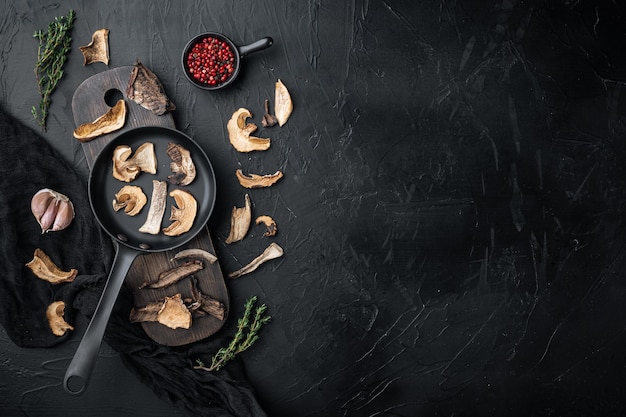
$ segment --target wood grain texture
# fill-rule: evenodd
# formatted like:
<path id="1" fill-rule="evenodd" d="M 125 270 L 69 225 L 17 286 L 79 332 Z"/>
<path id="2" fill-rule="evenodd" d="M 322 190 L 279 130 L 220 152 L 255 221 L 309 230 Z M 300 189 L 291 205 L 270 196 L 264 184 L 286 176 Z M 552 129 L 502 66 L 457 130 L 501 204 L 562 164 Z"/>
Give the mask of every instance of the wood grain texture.
<path id="1" fill-rule="evenodd" d="M 102 72 L 87 79 L 76 89 L 71 103 L 76 126 L 92 121 L 108 111 L 110 107 L 107 103 L 107 96 L 123 95 L 127 106 L 127 121 L 122 129 L 81 144 L 90 170 L 99 152 L 114 138 L 121 133 L 136 127 L 151 126 L 175 127 L 171 113 L 158 116 L 133 102 L 126 97 L 125 91 L 133 66 L 125 66 Z M 185 298 L 191 295 L 190 279 L 185 279 L 169 287 L 162 289 L 139 289 L 139 285 L 151 277 L 155 277 L 163 271 L 173 267 L 177 264 L 171 260 L 178 251 L 188 248 L 200 248 L 216 254 L 208 228 L 205 226 L 201 232 L 187 244 L 175 250 L 141 255 L 137 257 L 127 275 L 125 285 L 132 291 L 135 307 L 141 307 L 153 301 L 179 293 Z M 172 329 L 157 323 L 140 323 L 148 337 L 161 344 L 171 346 L 185 345 L 211 336 L 223 326 L 224 322 L 210 316 L 194 318 L 191 329 Z M 194 274 L 198 288 L 201 292 L 222 302 L 225 306 L 227 317 L 229 309 L 229 298 L 219 261 Z"/>

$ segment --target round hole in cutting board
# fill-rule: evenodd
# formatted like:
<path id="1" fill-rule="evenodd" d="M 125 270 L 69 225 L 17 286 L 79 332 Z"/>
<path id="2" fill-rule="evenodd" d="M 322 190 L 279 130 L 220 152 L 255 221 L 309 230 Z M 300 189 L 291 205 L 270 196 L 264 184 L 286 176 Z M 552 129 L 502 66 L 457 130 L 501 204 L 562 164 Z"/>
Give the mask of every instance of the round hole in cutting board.
<path id="1" fill-rule="evenodd" d="M 110 89 L 104 93 L 104 99 L 105 101 L 108 106 L 113 107 L 119 100 L 124 98 L 124 97 L 121 91 L 117 89 Z"/>

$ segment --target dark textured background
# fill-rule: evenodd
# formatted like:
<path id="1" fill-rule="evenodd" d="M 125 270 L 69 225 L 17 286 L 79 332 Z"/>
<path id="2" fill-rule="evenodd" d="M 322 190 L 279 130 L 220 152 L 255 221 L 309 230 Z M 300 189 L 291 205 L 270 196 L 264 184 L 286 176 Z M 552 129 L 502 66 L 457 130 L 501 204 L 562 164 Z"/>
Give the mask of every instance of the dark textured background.
<path id="1" fill-rule="evenodd" d="M 255 214 L 270 214 L 276 219 L 285 257 L 229 285 L 235 318 L 247 296 L 257 295 L 274 318 L 255 347 L 241 357 L 263 408 L 272 416 L 485 415 L 624 415 L 626 285 L 624 280 L 625 132 L 623 121 L 626 72 L 624 14 L 614 2 L 484 0 L 394 1 L 151 1 L 3 1 L 0 21 L 0 100 L 11 114 L 36 128 L 29 109 L 39 101 L 33 73 L 37 45 L 31 34 L 71 8 L 77 11 L 71 54 L 62 83 L 54 95 L 46 138 L 87 178 L 88 170 L 79 144 L 71 135 L 74 126 L 70 100 L 76 87 L 89 76 L 108 69 L 102 63 L 84 67 L 78 46 L 89 43 L 93 30 L 110 28 L 111 68 L 133 64 L 137 58 L 157 74 L 177 108 L 174 115 L 178 128 L 195 138 L 210 156 L 218 178 L 219 196 L 210 225 L 224 272 L 239 268 L 268 245 L 257 226 L 242 243 L 225 245 L 232 205 L 242 206 L 244 191 L 232 176 L 236 169 L 267 174 L 281 168 L 286 176 L 275 188 L 251 191 Z M 0 414 L 32 416 L 183 416 L 148 391 L 123 367 L 116 353 L 104 345 L 88 393 L 78 398 L 66 396 L 59 382 L 85 328 L 82 323 L 71 341 L 51 349 L 19 349 L 0 332 Z M 221 31 L 241 45 L 269 35 L 276 41 L 270 49 L 247 56 L 240 79 L 232 87 L 213 94 L 196 89 L 184 80 L 179 61 L 186 40 L 203 31 Z M 272 97 L 275 79 L 282 78 L 294 98 L 294 112 L 287 125 L 258 131 L 273 139 L 269 152 L 239 155 L 229 143 L 224 126 L 235 108 L 248 106 L 259 126 L 263 100 Z"/>

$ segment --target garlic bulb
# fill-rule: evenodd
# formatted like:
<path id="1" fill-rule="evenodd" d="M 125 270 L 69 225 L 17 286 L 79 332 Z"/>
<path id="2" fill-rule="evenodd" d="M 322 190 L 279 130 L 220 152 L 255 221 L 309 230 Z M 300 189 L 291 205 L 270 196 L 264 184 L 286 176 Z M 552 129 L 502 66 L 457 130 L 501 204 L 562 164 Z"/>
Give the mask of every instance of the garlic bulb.
<path id="1" fill-rule="evenodd" d="M 75 215 L 73 204 L 68 197 L 56 191 L 45 188 L 38 191 L 33 197 L 31 201 L 31 211 L 42 229 L 42 233 L 46 233 L 50 231 L 59 231 L 64 229 L 70 225 Z"/>

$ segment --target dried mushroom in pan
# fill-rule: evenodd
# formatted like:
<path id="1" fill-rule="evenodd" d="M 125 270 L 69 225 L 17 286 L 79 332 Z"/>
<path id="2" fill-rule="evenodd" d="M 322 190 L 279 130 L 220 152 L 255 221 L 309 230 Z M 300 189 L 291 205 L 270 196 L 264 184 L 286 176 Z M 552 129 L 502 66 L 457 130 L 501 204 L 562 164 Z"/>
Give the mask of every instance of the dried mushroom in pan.
<path id="1" fill-rule="evenodd" d="M 169 164 L 173 174 L 167 177 L 174 184 L 184 186 L 191 184 L 196 176 L 196 169 L 189 151 L 181 145 L 173 143 L 168 143 L 167 153 L 173 161 Z"/>
<path id="2" fill-rule="evenodd" d="M 115 198 L 112 202 L 113 209 L 117 211 L 124 209 L 125 214 L 132 216 L 137 215 L 147 203 L 147 198 L 140 186 L 126 185 L 121 188 L 119 192 L 115 194 Z"/>
<path id="3" fill-rule="evenodd" d="M 153 188 L 148 214 L 146 220 L 143 225 L 139 228 L 139 232 L 156 235 L 160 232 L 162 219 L 166 209 L 167 187 L 167 181 L 152 180 Z"/>
<path id="4" fill-rule="evenodd" d="M 171 214 L 169 220 L 173 222 L 168 227 L 163 229 L 163 233 L 168 236 L 178 236 L 190 230 L 197 214 L 197 202 L 191 193 L 180 189 L 175 189 L 170 192 L 169 195 L 174 198 L 176 205 L 171 207 Z"/>
<path id="5" fill-rule="evenodd" d="M 156 154 L 154 150 L 154 144 L 150 142 L 145 142 L 136 149 L 135 153 L 131 157 L 132 149 L 129 145 L 120 145 L 115 148 L 112 156 L 113 166 L 112 171 L 114 178 L 124 182 L 132 182 L 142 171 L 151 174 L 156 174 L 157 170 L 157 161 Z"/>

